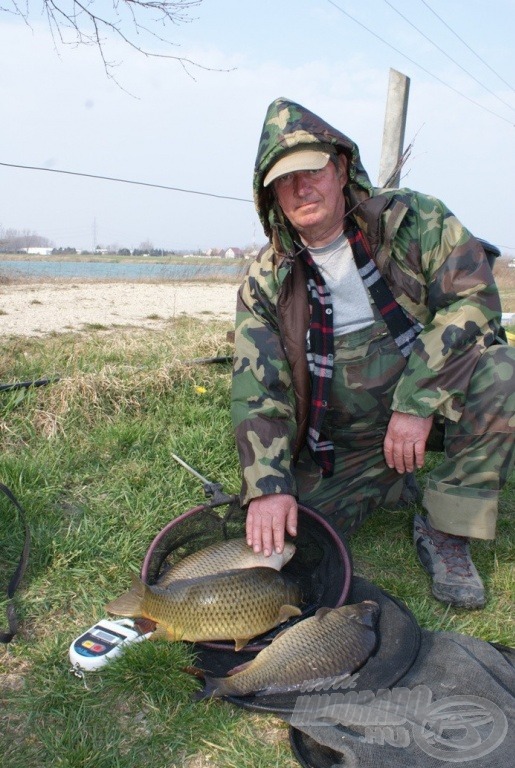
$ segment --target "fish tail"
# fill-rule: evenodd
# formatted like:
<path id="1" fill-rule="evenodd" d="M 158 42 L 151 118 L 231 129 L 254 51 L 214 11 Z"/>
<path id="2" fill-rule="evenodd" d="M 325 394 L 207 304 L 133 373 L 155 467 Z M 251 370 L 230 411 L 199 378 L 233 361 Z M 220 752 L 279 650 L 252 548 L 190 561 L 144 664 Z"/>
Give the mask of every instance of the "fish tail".
<path id="1" fill-rule="evenodd" d="M 145 585 L 137 576 L 133 576 L 131 589 L 121 595 L 117 598 L 106 605 L 106 609 L 109 613 L 121 616 L 130 617 L 140 617 L 143 615 L 142 610 L 142 604 L 145 593 Z"/>
<path id="2" fill-rule="evenodd" d="M 223 678 L 220 678 L 205 676 L 204 681 L 204 688 L 195 694 L 195 699 L 200 700 L 215 697 L 219 697 L 224 695 L 227 693 L 224 689 L 224 682 Z"/>

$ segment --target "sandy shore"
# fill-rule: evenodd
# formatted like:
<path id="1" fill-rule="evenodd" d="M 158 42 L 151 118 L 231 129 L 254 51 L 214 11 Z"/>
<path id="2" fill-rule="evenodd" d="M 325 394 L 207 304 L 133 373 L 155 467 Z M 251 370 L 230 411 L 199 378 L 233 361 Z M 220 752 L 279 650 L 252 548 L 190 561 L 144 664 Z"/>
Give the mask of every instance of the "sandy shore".
<path id="1" fill-rule="evenodd" d="M 234 321 L 237 285 L 225 283 L 193 283 L 69 283 L 8 284 L 0 285 L 0 336 L 42 336 L 54 332 L 60 333 L 85 330 L 92 324 L 100 324 L 107 327 L 132 325 L 138 327 L 161 328 L 167 320 L 187 315 L 205 320 L 212 318 Z"/>

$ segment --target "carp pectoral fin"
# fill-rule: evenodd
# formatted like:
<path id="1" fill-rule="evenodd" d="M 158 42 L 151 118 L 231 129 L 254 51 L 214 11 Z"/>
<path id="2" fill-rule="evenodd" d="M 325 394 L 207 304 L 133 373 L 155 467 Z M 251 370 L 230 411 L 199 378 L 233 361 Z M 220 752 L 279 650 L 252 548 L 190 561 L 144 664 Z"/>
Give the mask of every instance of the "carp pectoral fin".
<path id="1" fill-rule="evenodd" d="M 249 667 L 252 662 L 252 660 L 251 660 L 236 666 L 228 671 L 227 672 L 226 674 L 228 677 L 243 671 Z"/>
<path id="2" fill-rule="evenodd" d="M 143 616 L 142 609 L 142 603 L 145 592 L 145 585 L 137 576 L 133 575 L 132 580 L 132 585 L 131 589 L 124 593 L 114 600 L 109 603 L 105 606 L 107 612 L 113 614 L 128 617 L 139 617 Z"/>
<path id="3" fill-rule="evenodd" d="M 333 609 L 329 607 L 322 607 L 318 609 L 314 615 L 315 619 L 319 620 L 323 619 L 326 615 L 335 609 Z"/>
<path id="4" fill-rule="evenodd" d="M 173 642 L 175 642 L 177 639 L 176 635 L 173 630 L 161 624 L 157 624 L 157 626 L 152 636 L 152 639 L 161 640 L 167 640 Z"/>
<path id="5" fill-rule="evenodd" d="M 250 637 L 246 637 L 248 638 L 236 638 L 234 639 L 235 645 L 235 651 L 238 651 L 245 647 L 252 638 Z"/>
<path id="6" fill-rule="evenodd" d="M 285 604 L 279 609 L 278 623 L 282 623 L 286 621 L 290 618 L 294 616 L 298 616 L 302 613 L 299 607 L 287 604 Z"/>
<path id="7" fill-rule="evenodd" d="M 279 638 L 286 634 L 288 630 L 288 628 L 285 628 L 279 632 L 272 638 L 271 643 L 272 644 Z"/>

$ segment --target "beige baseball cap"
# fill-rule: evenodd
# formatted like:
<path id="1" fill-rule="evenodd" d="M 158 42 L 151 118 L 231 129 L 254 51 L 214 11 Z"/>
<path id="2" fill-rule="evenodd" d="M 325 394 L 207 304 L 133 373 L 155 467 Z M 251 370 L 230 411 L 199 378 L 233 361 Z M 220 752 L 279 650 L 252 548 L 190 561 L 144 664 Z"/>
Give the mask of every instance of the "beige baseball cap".
<path id="1" fill-rule="evenodd" d="M 319 150 L 304 149 L 302 150 L 294 151 L 284 156 L 273 165 L 264 178 L 263 185 L 265 187 L 269 186 L 273 181 L 279 177 L 296 171 L 319 170 L 326 166 L 330 158 L 330 153 Z"/>

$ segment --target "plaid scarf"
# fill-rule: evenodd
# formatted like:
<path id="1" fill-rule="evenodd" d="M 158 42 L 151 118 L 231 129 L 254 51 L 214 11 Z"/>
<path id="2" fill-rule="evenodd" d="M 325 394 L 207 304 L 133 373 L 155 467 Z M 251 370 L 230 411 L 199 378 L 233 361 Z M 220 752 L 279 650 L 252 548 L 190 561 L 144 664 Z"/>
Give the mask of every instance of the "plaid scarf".
<path id="1" fill-rule="evenodd" d="M 331 296 L 326 284 L 308 250 L 304 248 L 301 253 L 305 266 L 310 314 L 310 324 L 306 339 L 306 349 L 308 365 L 311 377 L 312 389 L 309 424 L 307 436 L 308 447 L 314 460 L 321 468 L 323 477 L 332 476 L 334 469 L 334 444 L 322 434 L 322 424 L 328 407 L 334 363 L 333 311 Z M 408 358 L 421 325 L 406 315 L 394 298 L 389 288 L 372 259 L 368 243 L 356 225 L 352 222 L 345 230 L 360 275 L 403 356 Z"/>
<path id="2" fill-rule="evenodd" d="M 360 275 L 400 351 L 405 358 L 409 357 L 416 338 L 422 327 L 420 323 L 408 316 L 395 299 L 391 291 L 372 258 L 369 244 L 360 229 L 353 222 L 349 222 L 345 230 L 346 235 L 353 252 L 354 259 Z"/>
<path id="3" fill-rule="evenodd" d="M 321 467 L 323 476 L 331 476 L 334 468 L 334 445 L 324 437 L 321 430 L 329 399 L 333 370 L 334 348 L 333 323 L 333 312 L 330 292 L 325 282 L 308 250 L 304 249 L 301 254 L 304 260 L 307 280 L 308 300 L 310 311 L 310 326 L 307 332 L 306 343 L 307 360 L 311 377 L 312 391 L 307 439 L 308 447 L 316 463 Z"/>

